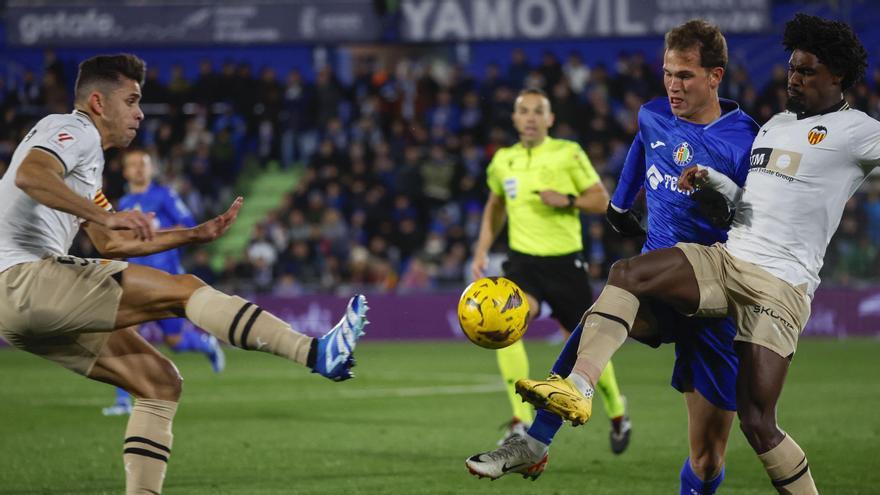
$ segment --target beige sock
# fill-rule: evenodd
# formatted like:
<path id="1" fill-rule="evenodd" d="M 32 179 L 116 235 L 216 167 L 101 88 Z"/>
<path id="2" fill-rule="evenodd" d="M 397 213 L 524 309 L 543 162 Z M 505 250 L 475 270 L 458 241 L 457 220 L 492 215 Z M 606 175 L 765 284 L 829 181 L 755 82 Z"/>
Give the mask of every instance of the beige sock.
<path id="1" fill-rule="evenodd" d="M 172 421 L 177 409 L 177 402 L 154 399 L 137 399 L 132 409 L 125 434 L 123 460 L 126 476 L 126 495 L 160 494 L 164 480 L 172 445 Z"/>
<path id="2" fill-rule="evenodd" d="M 580 375 L 589 381 L 594 387 L 612 356 L 626 340 L 636 316 L 639 306 L 639 300 L 631 293 L 623 289 L 610 285 L 606 285 L 596 302 L 590 309 L 583 323 L 582 335 L 579 343 L 577 360 L 572 372 Z"/>
<path id="3" fill-rule="evenodd" d="M 790 436 L 786 434 L 784 438 L 778 445 L 767 452 L 758 456 L 765 468 L 774 486 L 780 494 L 793 495 L 819 495 L 811 474 L 807 460 L 804 452 Z"/>
<path id="4" fill-rule="evenodd" d="M 306 365 L 312 338 L 295 331 L 286 323 L 259 307 L 237 296 L 229 296 L 209 286 L 205 286 L 195 291 L 190 298 L 185 308 L 187 318 L 201 328 L 227 343 L 248 350 L 255 350 L 272 353 Z"/>

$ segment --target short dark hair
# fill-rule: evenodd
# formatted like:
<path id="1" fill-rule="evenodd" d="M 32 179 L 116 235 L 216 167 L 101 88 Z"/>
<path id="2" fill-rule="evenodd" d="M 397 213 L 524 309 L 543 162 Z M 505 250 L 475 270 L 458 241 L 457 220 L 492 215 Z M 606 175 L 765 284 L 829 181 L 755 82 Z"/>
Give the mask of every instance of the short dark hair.
<path id="1" fill-rule="evenodd" d="M 815 55 L 819 61 L 828 67 L 832 74 L 842 76 L 841 85 L 843 90 L 848 89 L 863 76 L 867 66 L 867 52 L 859 39 L 848 24 L 801 13 L 797 13 L 794 18 L 786 23 L 783 38 L 783 45 L 787 51 L 792 52 L 799 49 Z"/>
<path id="2" fill-rule="evenodd" d="M 518 94 L 515 101 L 522 97 L 529 95 L 534 95 L 538 96 L 542 98 L 546 101 L 548 105 L 548 109 L 552 112 L 552 104 L 550 100 L 545 91 L 539 88 L 523 88 Z"/>
<path id="3" fill-rule="evenodd" d="M 136 147 L 132 147 L 124 150 L 121 155 L 123 160 L 129 156 L 138 154 L 148 156 L 149 158 L 149 153 L 144 148 Z"/>
<path id="4" fill-rule="evenodd" d="M 665 36 L 665 50 L 686 50 L 694 48 L 698 48 L 700 56 L 700 65 L 705 68 L 726 67 L 728 62 L 728 53 L 726 40 L 717 26 L 701 19 L 693 19 L 670 30 Z"/>
<path id="5" fill-rule="evenodd" d="M 146 63 L 137 56 L 130 54 L 117 54 L 115 55 L 99 55 L 88 59 L 80 63 L 75 86 L 75 99 L 86 96 L 83 89 L 95 84 L 112 84 L 120 82 L 122 78 L 130 79 L 143 85 L 146 71 Z"/>

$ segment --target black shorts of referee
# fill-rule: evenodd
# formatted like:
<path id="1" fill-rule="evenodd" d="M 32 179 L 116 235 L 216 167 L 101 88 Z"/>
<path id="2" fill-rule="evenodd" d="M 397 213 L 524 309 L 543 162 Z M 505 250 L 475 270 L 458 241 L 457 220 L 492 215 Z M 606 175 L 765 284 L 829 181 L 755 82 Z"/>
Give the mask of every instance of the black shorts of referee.
<path id="1" fill-rule="evenodd" d="M 510 251 L 508 258 L 502 265 L 505 276 L 514 282 L 525 292 L 541 302 L 547 302 L 552 310 L 552 316 L 569 332 L 573 331 L 580 321 L 584 313 L 593 302 L 592 293 L 588 272 L 588 266 L 581 252 L 577 252 L 558 256 L 536 256 Z M 534 313 L 540 313 L 540 308 L 533 308 Z"/>

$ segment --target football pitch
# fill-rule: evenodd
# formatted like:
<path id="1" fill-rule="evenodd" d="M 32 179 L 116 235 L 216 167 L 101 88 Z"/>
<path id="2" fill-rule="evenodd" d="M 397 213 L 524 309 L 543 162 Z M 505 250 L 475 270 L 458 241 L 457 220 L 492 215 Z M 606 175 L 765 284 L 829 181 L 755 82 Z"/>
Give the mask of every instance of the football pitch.
<path id="1" fill-rule="evenodd" d="M 668 384 L 674 350 L 669 345 L 657 351 L 631 342 L 615 357 L 617 375 L 630 406 L 635 431 L 628 452 L 614 457 L 608 446 L 608 422 L 598 402 L 590 424 L 574 429 L 566 425 L 553 445 L 547 471 L 535 483 L 514 475 L 492 482 L 470 476 L 463 465 L 466 456 L 492 448 L 502 433 L 498 426 L 510 416 L 492 352 L 464 343 L 438 342 L 415 343 L 369 342 L 369 334 L 358 349 L 357 379 L 342 383 L 332 383 L 278 358 L 229 349 L 227 371 L 214 376 L 202 355 L 174 355 L 185 379 L 183 399 L 174 424 L 174 444 L 164 494 L 547 494 L 678 494 L 678 472 L 687 453 L 685 412 L 682 398 Z M 46 361 L 19 351 L 0 350 L 0 494 L 122 494 L 124 484 L 121 454 L 125 417 L 102 417 L 99 409 L 113 401 L 112 387 L 82 379 Z M 790 431 L 807 453 L 820 492 L 837 495 L 878 493 L 880 442 L 880 340 L 802 341 L 788 378 L 779 410 L 780 423 Z M 727 477 L 718 494 L 774 494 L 758 461 L 735 425 L 728 453 Z M 527 343 L 534 377 L 546 373 L 561 345 L 531 341 Z"/>

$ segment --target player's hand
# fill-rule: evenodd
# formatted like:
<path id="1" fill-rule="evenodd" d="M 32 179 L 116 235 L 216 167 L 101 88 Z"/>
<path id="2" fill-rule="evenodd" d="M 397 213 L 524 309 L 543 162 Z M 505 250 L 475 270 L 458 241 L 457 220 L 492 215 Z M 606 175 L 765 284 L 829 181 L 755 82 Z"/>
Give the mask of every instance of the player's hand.
<path id="1" fill-rule="evenodd" d="M 205 243 L 215 240 L 224 234 L 236 220 L 239 211 L 243 203 L 243 197 L 237 197 L 227 211 L 208 221 L 194 227 L 195 243 Z"/>
<path id="2" fill-rule="evenodd" d="M 488 264 L 487 252 L 476 251 L 471 266 L 471 273 L 474 279 L 475 280 L 483 277 Z"/>
<path id="3" fill-rule="evenodd" d="M 606 218 L 608 222 L 615 231 L 625 237 L 632 237 L 645 235 L 646 233 L 640 222 L 639 218 L 631 209 L 623 212 L 619 212 L 612 207 L 611 202 L 609 202 L 606 212 Z"/>
<path id="4" fill-rule="evenodd" d="M 133 231 L 137 239 L 143 241 L 152 241 L 155 233 L 153 224 L 154 213 L 146 213 L 136 210 L 127 210 L 109 214 L 104 225 L 111 230 L 129 230 Z"/>
<path id="5" fill-rule="evenodd" d="M 557 191 L 548 189 L 547 190 L 535 191 L 537 193 L 544 204 L 556 208 L 566 208 L 570 207 L 568 196 Z"/>
<path id="6" fill-rule="evenodd" d="M 705 186 L 708 182 L 708 170 L 701 170 L 695 165 L 682 170 L 678 182 L 678 189 L 685 191 L 693 191 Z"/>

